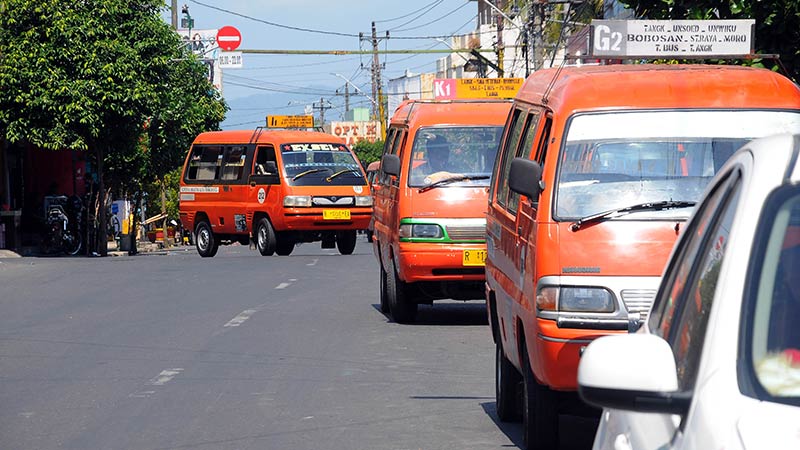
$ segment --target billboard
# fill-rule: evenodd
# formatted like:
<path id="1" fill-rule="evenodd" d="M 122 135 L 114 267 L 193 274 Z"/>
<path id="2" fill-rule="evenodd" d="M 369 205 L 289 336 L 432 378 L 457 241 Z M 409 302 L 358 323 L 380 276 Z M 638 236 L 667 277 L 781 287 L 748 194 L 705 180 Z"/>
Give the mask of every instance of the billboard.
<path id="1" fill-rule="evenodd" d="M 345 139 L 346 145 L 351 146 L 358 142 L 363 141 L 374 142 L 380 139 L 381 135 L 380 121 L 342 121 L 340 122 L 332 122 L 326 126 L 327 132 L 335 136 Z"/>

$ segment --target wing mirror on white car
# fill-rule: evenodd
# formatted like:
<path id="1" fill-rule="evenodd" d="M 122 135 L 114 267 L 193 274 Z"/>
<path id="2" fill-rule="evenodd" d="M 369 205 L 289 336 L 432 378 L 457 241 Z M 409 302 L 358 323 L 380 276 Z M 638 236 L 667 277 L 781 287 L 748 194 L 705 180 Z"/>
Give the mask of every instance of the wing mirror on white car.
<path id="1" fill-rule="evenodd" d="M 597 338 L 587 347 L 581 358 L 578 371 L 579 394 L 585 402 L 599 407 L 644 412 L 675 414 L 685 414 L 688 410 L 691 398 L 690 393 L 678 391 L 678 382 L 675 362 L 671 348 L 667 342 L 657 336 L 646 334 L 629 334 Z"/>

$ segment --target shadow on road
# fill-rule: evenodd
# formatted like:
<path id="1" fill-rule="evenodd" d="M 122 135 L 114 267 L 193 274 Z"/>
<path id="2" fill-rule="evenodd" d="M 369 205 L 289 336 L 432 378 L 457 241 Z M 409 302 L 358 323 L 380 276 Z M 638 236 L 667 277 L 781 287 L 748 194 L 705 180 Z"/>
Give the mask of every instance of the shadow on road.
<path id="1" fill-rule="evenodd" d="M 431 305 L 419 305 L 415 322 L 407 325 L 438 326 L 475 326 L 488 325 L 485 303 L 481 301 L 464 302 L 460 301 L 438 301 Z M 374 303 L 372 307 L 380 312 L 380 305 Z M 388 321 L 393 322 L 390 314 L 384 314 Z"/>
<path id="2" fill-rule="evenodd" d="M 599 419 L 592 417 L 587 417 L 574 415 L 562 414 L 559 417 L 559 450 L 591 450 Z M 500 422 L 496 413 L 495 401 L 489 402 L 481 403 L 485 413 L 492 419 L 500 430 L 519 448 L 523 449 L 522 423 L 518 422 Z"/>

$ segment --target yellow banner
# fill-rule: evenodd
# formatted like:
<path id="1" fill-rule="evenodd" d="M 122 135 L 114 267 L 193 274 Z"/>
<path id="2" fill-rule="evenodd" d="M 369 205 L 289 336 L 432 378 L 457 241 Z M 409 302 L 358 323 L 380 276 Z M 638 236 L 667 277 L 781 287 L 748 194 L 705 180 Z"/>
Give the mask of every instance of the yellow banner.
<path id="1" fill-rule="evenodd" d="M 524 82 L 524 78 L 466 78 L 464 79 L 456 79 L 456 98 L 465 99 L 504 98 L 514 98 Z"/>
<path id="2" fill-rule="evenodd" d="M 299 115 L 297 116 L 266 116 L 267 128 L 314 128 L 314 120 L 312 115 Z"/>

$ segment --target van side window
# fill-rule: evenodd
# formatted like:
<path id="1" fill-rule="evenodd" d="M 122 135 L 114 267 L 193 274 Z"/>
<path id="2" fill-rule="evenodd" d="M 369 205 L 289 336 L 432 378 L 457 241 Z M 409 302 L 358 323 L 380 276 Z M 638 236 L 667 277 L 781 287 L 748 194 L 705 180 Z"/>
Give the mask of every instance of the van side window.
<path id="1" fill-rule="evenodd" d="M 506 207 L 509 190 L 507 179 L 511 162 L 516 155 L 516 150 L 523 130 L 525 118 L 521 110 L 515 108 L 509 127 L 509 134 L 502 151 L 502 160 L 498 161 L 497 186 L 496 200 L 499 205 Z"/>
<path id="2" fill-rule="evenodd" d="M 539 121 L 539 114 L 535 112 L 528 114 L 527 124 L 525 127 L 523 142 L 522 146 L 517 150 L 516 154 L 518 157 L 529 158 L 532 152 L 532 148 L 536 134 L 537 128 Z M 520 194 L 513 192 L 509 192 L 507 208 L 510 212 L 515 213 L 518 209 Z"/>
<path id="3" fill-rule="evenodd" d="M 237 181 L 242 180 L 247 152 L 245 146 L 233 146 L 225 148 L 221 180 L 228 181 Z"/>
<path id="4" fill-rule="evenodd" d="M 397 128 L 390 128 L 387 133 L 386 140 L 384 144 L 383 154 L 390 154 L 393 147 L 394 140 L 397 132 Z"/>
<path id="5" fill-rule="evenodd" d="M 277 166 L 277 161 L 274 147 L 270 145 L 266 146 L 259 146 L 257 150 L 256 157 L 256 163 L 254 167 L 254 173 L 257 175 L 277 175 L 275 174 L 269 173 L 266 163 L 271 161 Z"/>
<path id="6" fill-rule="evenodd" d="M 552 117 L 548 116 L 545 121 L 544 128 L 542 132 L 542 137 L 536 152 L 536 160 L 539 164 L 543 166 L 545 159 L 550 137 L 550 130 L 552 122 Z"/>
<path id="7" fill-rule="evenodd" d="M 219 146 L 195 146 L 192 150 L 188 164 L 188 169 L 186 175 L 186 180 L 203 181 L 212 181 L 218 179 L 222 160 L 223 147 Z"/>

